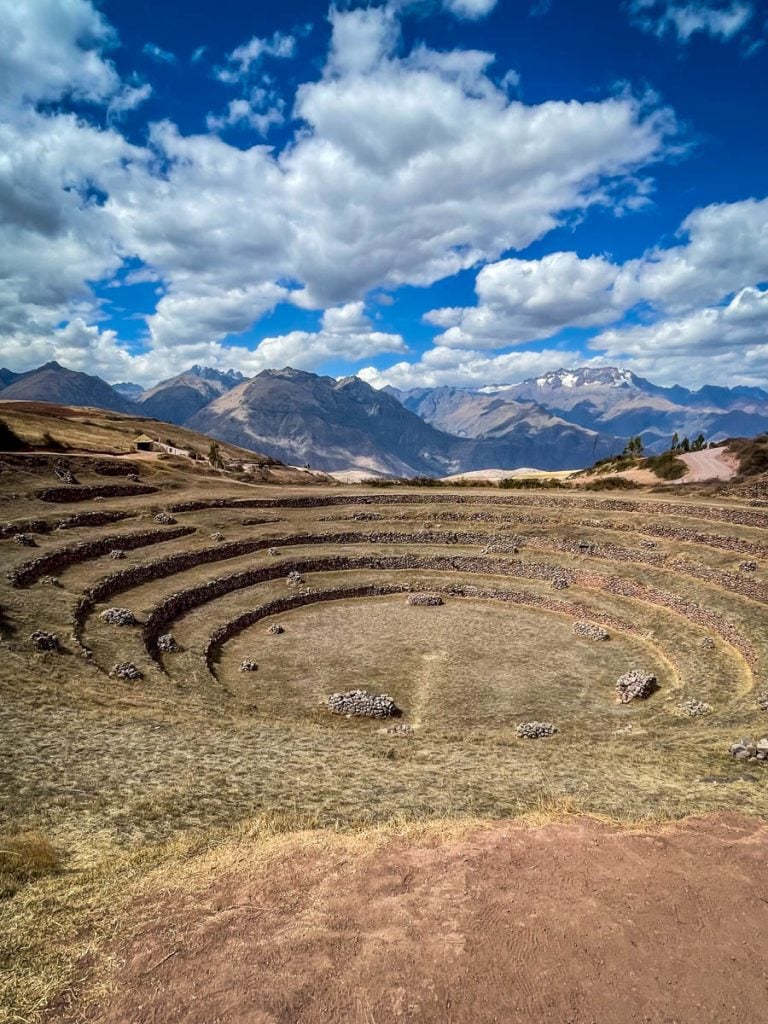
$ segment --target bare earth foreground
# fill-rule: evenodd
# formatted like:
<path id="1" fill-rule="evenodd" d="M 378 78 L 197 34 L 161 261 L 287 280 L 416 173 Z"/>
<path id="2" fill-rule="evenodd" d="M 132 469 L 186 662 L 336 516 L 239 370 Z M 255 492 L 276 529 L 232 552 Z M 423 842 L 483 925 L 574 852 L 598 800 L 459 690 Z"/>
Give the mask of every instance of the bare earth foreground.
<path id="1" fill-rule="evenodd" d="M 59 1009 L 48 1021 L 97 1020 L 106 1024 L 215 1024 L 291 1024 L 407 1022 L 473 1024 L 555 1021 L 559 1024 L 711 1024 L 726 1024 L 752 1017 L 765 997 L 768 967 L 762 953 L 768 933 L 768 824 L 738 816 L 720 814 L 647 831 L 621 829 L 582 818 L 546 825 L 500 824 L 411 837 L 282 837 L 265 857 L 247 846 L 210 856 L 170 887 L 146 892 L 131 908 L 112 951 L 118 966 L 110 998 L 83 1016 Z"/>

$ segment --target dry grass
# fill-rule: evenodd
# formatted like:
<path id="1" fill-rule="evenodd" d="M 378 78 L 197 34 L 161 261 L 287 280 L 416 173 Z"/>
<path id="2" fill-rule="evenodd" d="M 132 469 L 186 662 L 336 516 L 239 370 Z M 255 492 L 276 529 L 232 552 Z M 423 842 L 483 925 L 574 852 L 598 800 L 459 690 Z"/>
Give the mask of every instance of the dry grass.
<path id="1" fill-rule="evenodd" d="M 723 809 L 766 815 L 765 769 L 733 763 L 727 745 L 740 734 L 764 735 L 768 720 L 755 704 L 755 692 L 765 688 L 768 642 L 765 605 L 668 570 L 537 550 L 536 539 L 593 540 L 636 547 L 643 528 L 659 521 L 651 508 L 632 517 L 637 536 L 583 525 L 586 519 L 627 522 L 622 512 L 561 507 L 555 494 L 542 506 L 376 506 L 378 494 L 366 491 L 381 521 L 352 521 L 359 508 L 270 509 L 267 525 L 242 525 L 259 510 L 216 509 L 178 516 L 198 534 L 130 553 L 117 566 L 105 558 L 64 570 L 59 589 L 37 584 L 24 592 L 2 585 L 4 645 L 0 681 L 4 711 L 0 725 L 0 875 L 3 948 L 0 1017 L 25 1023 L 96 961 L 102 982 L 109 966 L 94 959 L 120 923 L 128 900 L 162 886 L 198 886 L 207 873 L 299 843 L 376 843 L 395 832 L 407 838 L 436 836 L 488 820 L 515 817 L 537 825 L 578 813 L 633 826 Z M 286 633 L 270 637 L 263 621 L 226 644 L 214 679 L 200 656 L 210 632 L 244 610 L 290 592 L 281 579 L 205 604 L 171 625 L 184 651 L 163 657 L 163 672 L 148 660 L 137 629 L 108 627 L 94 614 L 85 630 L 95 658 L 84 660 L 69 642 L 71 612 L 81 591 L 112 571 L 209 544 L 211 532 L 221 531 L 228 540 L 353 529 L 420 529 L 434 526 L 435 546 L 454 529 L 522 539 L 521 555 L 500 556 L 607 572 L 646 582 L 720 613 L 746 636 L 757 652 L 754 673 L 722 638 L 705 652 L 705 630 L 660 607 L 577 586 L 557 595 L 547 583 L 503 577 L 460 581 L 582 603 L 587 616 L 618 615 L 636 628 L 601 644 L 571 636 L 569 617 L 496 602 L 449 599 L 442 608 L 409 608 L 402 596 L 312 605 L 280 617 Z M 161 493 L 132 501 L 129 532 L 170 501 L 217 494 L 279 497 L 284 491 L 198 479 L 173 463 L 141 468 Z M 382 734 L 380 723 L 327 717 L 317 704 L 329 691 L 358 687 L 392 693 L 415 729 L 412 739 Z M 143 617 L 169 594 L 230 572 L 275 560 L 266 551 L 195 569 L 136 588 L 114 601 Z M 55 518 L 69 509 L 42 507 L 30 494 L 50 482 L 40 470 L 19 468 L 5 474 L 0 516 Z M 317 574 L 306 581 L 315 588 L 392 581 L 426 589 L 456 583 L 455 573 L 359 571 Z M 618 707 L 612 689 L 617 675 L 635 665 L 656 671 L 663 688 L 646 704 Z M 663 539 L 656 551 L 723 570 L 736 570 L 741 556 L 703 544 Z M 84 529 L 39 535 L 37 552 L 0 542 L 0 573 L 36 554 L 95 535 Z M 762 529 L 675 517 L 675 525 L 764 543 Z M 561 730 L 551 741 L 524 741 L 513 735 L 517 721 L 551 719 Z M 35 628 L 53 629 L 65 644 L 61 655 L 33 653 L 26 639 Z M 110 681 L 103 671 L 119 660 L 134 660 L 146 674 L 139 685 Z M 350 546 L 281 548 L 284 559 L 362 552 Z M 676 706 L 688 697 L 708 701 L 715 710 L 703 719 L 682 719 Z M 257 673 L 238 673 L 244 657 L 258 661 Z M 387 545 L 384 554 L 413 553 L 413 546 Z M 111 499 L 94 508 L 125 508 L 125 500 Z M 451 545 L 452 555 L 480 551 Z"/>

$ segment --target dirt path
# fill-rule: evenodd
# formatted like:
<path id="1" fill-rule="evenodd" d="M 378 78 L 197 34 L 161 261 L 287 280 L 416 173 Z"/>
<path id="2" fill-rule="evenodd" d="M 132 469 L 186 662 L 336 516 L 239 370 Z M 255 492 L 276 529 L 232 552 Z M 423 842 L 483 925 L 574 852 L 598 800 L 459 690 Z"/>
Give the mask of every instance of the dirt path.
<path id="1" fill-rule="evenodd" d="M 112 1001 L 84 1019 L 114 1024 L 346 1024 L 544 1024 L 730 1024 L 760 1014 L 768 982 L 768 962 L 764 957 L 768 928 L 768 824 L 723 815 L 645 833 L 633 833 L 582 820 L 543 827 L 499 825 L 441 841 L 393 839 L 378 847 L 363 847 L 353 840 L 333 839 L 323 846 L 295 845 L 268 864 L 260 864 L 243 849 L 223 863 L 212 862 L 193 892 L 163 889 L 137 906 L 132 938 L 114 947 L 118 969 Z M 75 1020 L 55 1014 L 49 1021 Z"/>
<path id="2" fill-rule="evenodd" d="M 700 482 L 708 480 L 730 480 L 737 474 L 738 462 L 736 458 L 728 452 L 724 446 L 680 455 L 679 458 L 689 467 L 689 471 L 683 479 L 684 483 Z"/>

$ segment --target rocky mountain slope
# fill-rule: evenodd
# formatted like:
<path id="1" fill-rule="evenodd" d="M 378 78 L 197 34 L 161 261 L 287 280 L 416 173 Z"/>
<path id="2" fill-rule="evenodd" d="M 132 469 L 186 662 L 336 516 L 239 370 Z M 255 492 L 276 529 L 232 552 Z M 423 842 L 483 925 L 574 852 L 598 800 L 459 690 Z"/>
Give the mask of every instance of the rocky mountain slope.
<path id="1" fill-rule="evenodd" d="M 245 379 L 241 373 L 231 370 L 224 372 L 200 366 L 195 364 L 190 369 L 143 392 L 136 400 L 141 407 L 142 414 L 180 425 L 184 424 L 209 403 L 239 384 Z"/>
<path id="2" fill-rule="evenodd" d="M 78 407 L 93 407 L 118 412 L 127 413 L 131 411 L 131 403 L 99 377 L 68 369 L 53 360 L 34 370 L 19 375 L 6 387 L 0 390 L 0 398 L 15 401 L 40 401 Z"/>
<path id="3" fill-rule="evenodd" d="M 375 390 L 355 376 L 339 380 L 287 368 L 282 370 L 266 370 L 215 400 L 189 420 L 187 426 L 236 444 L 257 448 L 285 461 L 330 471 L 354 469 L 367 472 L 402 475 L 441 475 L 495 466 L 511 469 L 533 464 L 545 469 L 577 468 L 614 449 L 614 440 L 573 425 L 547 418 L 547 430 L 539 431 L 530 423 L 499 437 L 458 437 L 435 428 L 388 393 Z"/>

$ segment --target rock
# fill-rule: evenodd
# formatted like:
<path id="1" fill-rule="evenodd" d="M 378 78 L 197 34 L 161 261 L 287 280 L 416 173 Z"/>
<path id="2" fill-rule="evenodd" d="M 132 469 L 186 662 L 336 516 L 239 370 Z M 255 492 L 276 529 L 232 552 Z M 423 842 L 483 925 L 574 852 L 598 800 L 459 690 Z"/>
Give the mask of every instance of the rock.
<path id="1" fill-rule="evenodd" d="M 573 623 L 572 632 L 576 635 L 599 641 L 604 641 L 609 639 L 609 633 L 605 628 L 596 624 L 586 621 L 577 621 Z"/>
<path id="2" fill-rule="evenodd" d="M 164 653 L 173 653 L 182 650 L 171 633 L 159 636 L 157 642 L 157 649 Z"/>
<path id="3" fill-rule="evenodd" d="M 531 721 L 529 722 L 518 724 L 515 729 L 516 735 L 520 738 L 532 739 L 545 738 L 552 736 L 558 732 L 557 728 L 553 723 Z"/>
<path id="4" fill-rule="evenodd" d="M 268 554 L 273 557 L 278 557 L 280 554 L 279 548 L 271 547 L 268 550 Z"/>
<path id="5" fill-rule="evenodd" d="M 135 625 L 137 621 L 133 613 L 129 610 L 125 608 L 114 607 L 105 610 L 101 613 L 100 618 L 107 623 L 120 626 L 130 626 Z"/>
<path id="6" fill-rule="evenodd" d="M 57 462 L 54 466 L 53 470 L 56 477 L 63 483 L 67 485 L 76 485 L 79 483 L 69 467 L 64 462 Z"/>
<path id="7" fill-rule="evenodd" d="M 427 606 L 431 607 L 442 606 L 444 603 L 441 596 L 433 594 L 409 594 L 407 600 L 407 604 L 413 606 Z"/>
<path id="8" fill-rule="evenodd" d="M 363 690 L 355 690 L 344 693 L 334 693 L 327 698 L 326 705 L 328 710 L 333 714 L 339 715 L 378 718 L 378 719 L 399 717 L 402 713 L 391 696 L 384 694 L 371 694 Z"/>
<path id="9" fill-rule="evenodd" d="M 678 705 L 680 712 L 690 717 L 700 717 L 705 715 L 712 711 L 712 706 L 705 702 L 695 699 L 689 699 L 684 701 Z"/>
<path id="10" fill-rule="evenodd" d="M 173 525 L 177 523 L 177 520 L 167 512 L 161 511 L 154 516 L 154 521 L 161 525 Z"/>
<path id="11" fill-rule="evenodd" d="M 267 632 L 272 635 L 282 635 L 285 631 L 283 626 L 276 623 L 272 623 L 268 628 Z"/>
<path id="12" fill-rule="evenodd" d="M 115 664 L 109 674 L 113 678 L 135 681 L 143 678 L 143 674 L 135 664 L 128 662 Z"/>
<path id="13" fill-rule="evenodd" d="M 114 549 L 109 552 L 109 557 L 114 560 L 120 560 L 126 557 L 125 551 L 122 549 Z"/>
<path id="14" fill-rule="evenodd" d="M 211 539 L 217 542 L 223 542 L 225 538 L 223 534 L 219 530 L 211 534 Z"/>
<path id="15" fill-rule="evenodd" d="M 647 699 L 658 687 L 657 678 L 652 674 L 636 668 L 622 675 L 617 681 L 616 686 L 619 703 L 625 704 L 637 699 Z"/>
<path id="16" fill-rule="evenodd" d="M 766 692 L 758 695 L 756 702 L 759 708 L 764 711 L 768 711 L 768 692 Z"/>
<path id="17" fill-rule="evenodd" d="M 572 580 L 569 576 L 563 573 L 557 573 L 552 577 L 551 582 L 552 587 L 557 590 L 567 589 L 571 584 Z"/>
<path id="18" fill-rule="evenodd" d="M 742 561 L 739 566 L 739 570 L 747 572 L 753 572 L 757 570 L 757 562 L 749 560 L 747 561 Z"/>
<path id="19" fill-rule="evenodd" d="M 37 543 L 33 536 L 27 533 L 17 533 L 12 536 L 15 543 L 21 546 L 32 547 L 36 547 Z"/>
<path id="20" fill-rule="evenodd" d="M 241 662 L 239 670 L 241 672 L 254 672 L 258 670 L 258 665 L 254 660 L 246 659 Z"/>
<path id="21" fill-rule="evenodd" d="M 28 638 L 37 651 L 58 651 L 60 647 L 58 636 L 54 634 L 40 630 L 37 630 Z"/>
<path id="22" fill-rule="evenodd" d="M 39 582 L 44 585 L 57 587 L 61 586 L 59 578 L 51 575 L 45 575 L 40 578 Z"/>
<path id="23" fill-rule="evenodd" d="M 286 580 L 287 586 L 294 587 L 301 586 L 304 582 L 303 576 L 297 570 L 290 570 L 287 576 Z"/>
<path id="24" fill-rule="evenodd" d="M 715 649 L 715 640 L 711 637 L 705 637 L 701 643 L 702 648 L 707 650 L 711 650 Z"/>

